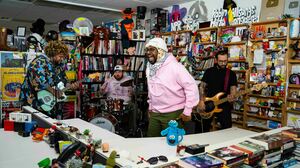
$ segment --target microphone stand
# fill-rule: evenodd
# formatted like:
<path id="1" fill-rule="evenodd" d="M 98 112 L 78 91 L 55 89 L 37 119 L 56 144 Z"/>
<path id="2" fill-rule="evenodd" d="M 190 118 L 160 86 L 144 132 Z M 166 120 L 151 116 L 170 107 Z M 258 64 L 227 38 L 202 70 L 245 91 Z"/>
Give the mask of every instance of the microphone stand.
<path id="1" fill-rule="evenodd" d="M 137 97 L 138 93 L 137 95 L 138 89 L 137 90 L 138 84 L 138 77 L 140 70 L 140 69 L 143 64 L 143 62 L 141 62 L 138 67 L 138 68 L 134 73 L 134 85 L 135 85 L 133 93 L 134 93 L 134 104 L 133 119 L 133 129 L 132 127 L 133 134 L 135 134 L 137 130 L 137 120 L 136 122 L 138 109 L 137 104 Z"/>

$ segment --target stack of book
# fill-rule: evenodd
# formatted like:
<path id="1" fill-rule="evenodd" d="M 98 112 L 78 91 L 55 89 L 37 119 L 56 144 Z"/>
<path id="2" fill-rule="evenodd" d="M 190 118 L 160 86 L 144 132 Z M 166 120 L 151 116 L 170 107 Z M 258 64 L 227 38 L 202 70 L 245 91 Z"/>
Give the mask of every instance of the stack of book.
<path id="1" fill-rule="evenodd" d="M 291 138 L 293 138 L 295 142 L 295 149 L 293 155 L 294 153 L 295 158 L 299 161 L 300 161 L 300 128 L 295 128 L 293 129 L 283 130 L 282 133 L 283 134 L 290 137 Z"/>
<path id="2" fill-rule="evenodd" d="M 229 146 L 232 148 L 238 150 L 247 154 L 247 158 L 246 158 L 244 163 L 250 166 L 254 166 L 258 165 L 261 161 L 263 159 L 264 155 L 265 148 L 262 146 L 246 140 L 246 141 L 241 142 L 237 144 Z"/>
<path id="3" fill-rule="evenodd" d="M 282 153 L 281 148 L 283 144 L 281 138 L 282 137 L 271 135 L 263 134 L 258 136 L 252 137 L 249 140 L 265 147 L 265 155 L 262 161 L 262 166 L 269 167 L 274 167 L 278 166 L 283 162 L 281 159 L 281 155 Z"/>
<path id="4" fill-rule="evenodd" d="M 223 161 L 220 160 L 215 158 L 206 153 L 202 153 L 204 154 L 200 154 L 183 158 L 180 159 L 178 164 L 183 167 L 185 168 L 194 167 L 212 168 L 220 168 L 224 165 Z"/>
<path id="5" fill-rule="evenodd" d="M 223 148 L 219 148 L 212 151 L 208 152 L 209 155 L 218 159 L 222 160 L 225 166 L 230 167 L 237 167 L 243 164 L 245 159 L 247 158 L 247 154 L 245 153 L 230 147 L 221 147 Z"/>

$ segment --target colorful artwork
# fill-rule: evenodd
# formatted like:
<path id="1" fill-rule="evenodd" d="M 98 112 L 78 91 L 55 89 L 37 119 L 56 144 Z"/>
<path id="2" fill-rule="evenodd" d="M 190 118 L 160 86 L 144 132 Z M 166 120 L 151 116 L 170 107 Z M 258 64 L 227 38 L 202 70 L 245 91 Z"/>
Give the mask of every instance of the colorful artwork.
<path id="1" fill-rule="evenodd" d="M 24 80 L 24 68 L 2 68 L 1 71 L 1 77 L 2 81 L 1 85 L 2 87 L 1 89 L 4 102 L 5 101 L 18 101 L 21 89 L 21 86 Z"/>
<path id="2" fill-rule="evenodd" d="M 17 52 L 0 52 L 1 56 L 1 67 L 3 68 L 8 67 L 6 68 L 13 67 L 23 67 L 24 63 L 24 55 L 27 53 Z"/>

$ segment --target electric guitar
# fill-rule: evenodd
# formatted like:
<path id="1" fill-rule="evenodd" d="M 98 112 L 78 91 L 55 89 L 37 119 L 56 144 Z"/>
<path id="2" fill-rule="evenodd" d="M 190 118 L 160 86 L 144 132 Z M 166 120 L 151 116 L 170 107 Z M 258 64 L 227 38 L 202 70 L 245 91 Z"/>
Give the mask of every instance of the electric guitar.
<path id="1" fill-rule="evenodd" d="M 208 119 L 212 117 L 214 113 L 219 113 L 223 111 L 223 109 L 218 108 L 218 105 L 222 104 L 228 101 L 228 97 L 220 99 L 220 97 L 224 95 L 226 93 L 221 92 L 212 97 L 206 97 L 205 100 L 205 110 L 200 112 L 199 105 L 198 103 L 197 109 L 197 113 L 204 119 Z M 252 91 L 258 91 L 262 89 L 267 87 L 268 85 L 267 83 L 263 82 L 264 83 L 254 85 L 253 87 L 244 91 L 240 92 L 239 93 L 234 96 L 237 97 L 238 97 L 248 93 Z"/>
<path id="2" fill-rule="evenodd" d="M 64 92 L 65 91 L 69 89 L 70 89 L 71 85 L 67 87 L 64 87 L 62 82 L 57 83 L 59 84 L 53 89 L 58 89 L 63 92 L 62 96 L 58 98 L 58 97 L 56 98 L 50 91 L 46 90 L 42 90 L 37 93 L 37 99 L 41 105 L 41 107 L 44 111 L 48 112 L 53 109 L 53 108 L 57 102 L 61 102 L 66 100 L 67 98 L 67 97 Z M 90 74 L 87 78 L 93 79 L 100 76 L 100 73 L 92 73 L 94 74 Z M 76 82 L 77 83 L 79 83 L 87 79 L 85 78 L 82 79 Z"/>

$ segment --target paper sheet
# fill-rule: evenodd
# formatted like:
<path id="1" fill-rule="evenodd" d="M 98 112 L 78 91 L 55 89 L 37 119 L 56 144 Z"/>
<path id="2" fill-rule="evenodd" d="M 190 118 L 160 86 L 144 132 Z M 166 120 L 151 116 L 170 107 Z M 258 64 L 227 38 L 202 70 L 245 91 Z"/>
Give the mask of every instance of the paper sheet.
<path id="1" fill-rule="evenodd" d="M 263 60 L 264 53 L 263 49 L 256 49 L 254 52 L 254 59 L 253 63 L 256 64 L 262 64 Z"/>

